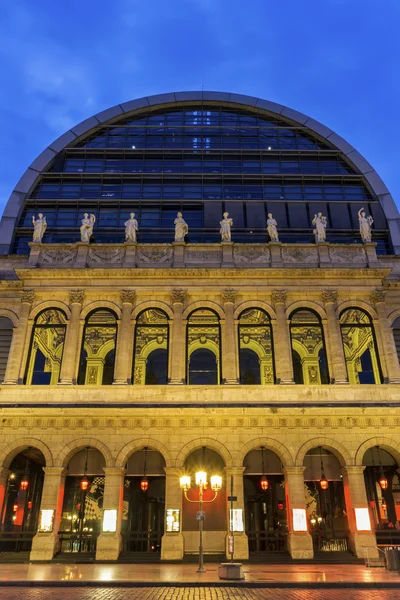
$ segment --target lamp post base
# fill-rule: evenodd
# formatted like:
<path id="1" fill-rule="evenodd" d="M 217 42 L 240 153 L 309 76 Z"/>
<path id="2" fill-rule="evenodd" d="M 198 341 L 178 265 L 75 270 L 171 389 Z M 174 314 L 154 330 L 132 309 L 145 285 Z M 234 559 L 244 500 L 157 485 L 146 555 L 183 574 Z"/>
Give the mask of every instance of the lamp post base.
<path id="1" fill-rule="evenodd" d="M 206 570 L 203 566 L 199 566 L 199 568 L 195 571 L 198 573 L 205 573 L 206 571 Z"/>

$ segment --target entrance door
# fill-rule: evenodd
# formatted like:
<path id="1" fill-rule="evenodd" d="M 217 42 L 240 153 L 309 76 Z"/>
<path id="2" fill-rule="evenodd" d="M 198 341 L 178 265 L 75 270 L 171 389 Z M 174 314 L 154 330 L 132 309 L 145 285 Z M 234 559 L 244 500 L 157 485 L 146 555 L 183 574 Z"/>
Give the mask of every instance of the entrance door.
<path id="1" fill-rule="evenodd" d="M 145 553 L 161 553 L 161 540 L 164 530 L 165 496 L 165 477 L 153 477 L 148 479 L 148 488 L 145 492 L 141 488 L 141 477 L 125 477 L 124 500 L 124 514 L 122 534 L 124 539 L 124 553 L 136 552 Z"/>

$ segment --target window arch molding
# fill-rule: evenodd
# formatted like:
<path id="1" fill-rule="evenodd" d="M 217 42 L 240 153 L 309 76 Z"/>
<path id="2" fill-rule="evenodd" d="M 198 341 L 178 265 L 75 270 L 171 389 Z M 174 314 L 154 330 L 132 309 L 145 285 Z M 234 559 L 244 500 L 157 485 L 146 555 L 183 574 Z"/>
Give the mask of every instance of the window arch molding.
<path id="1" fill-rule="evenodd" d="M 358 447 L 355 453 L 355 459 L 354 464 L 357 466 L 362 466 L 364 457 L 366 453 L 369 449 L 374 448 L 378 446 L 393 456 L 399 466 L 400 464 L 400 443 L 394 439 L 390 438 L 386 438 L 382 436 L 377 436 L 368 439 L 361 443 Z"/>
<path id="2" fill-rule="evenodd" d="M 0 308 L 0 317 L 8 318 L 11 322 L 13 326 L 13 328 L 17 327 L 19 320 L 19 318 L 17 314 L 13 311 L 9 309 L 5 308 Z"/>
<path id="3" fill-rule="evenodd" d="M 58 308 L 51 304 L 50 306 L 38 311 L 33 320 L 27 357 L 24 379 L 24 383 L 28 385 L 54 385 L 58 383 L 61 370 L 67 327 L 67 316 L 63 309 Z M 48 313 L 49 319 L 42 322 L 39 319 Z"/>
<path id="4" fill-rule="evenodd" d="M 345 301 L 341 303 L 337 306 L 336 313 L 338 319 L 340 320 L 341 314 L 347 309 L 357 309 L 361 310 L 367 314 L 371 320 L 371 322 L 378 319 L 377 313 L 374 307 L 370 304 L 362 300 L 356 299 L 358 300 L 351 300 Z"/>
<path id="5" fill-rule="evenodd" d="M 68 322 L 71 316 L 71 312 L 69 306 L 64 302 L 56 300 L 49 300 L 41 302 L 34 307 L 31 311 L 29 317 L 30 320 L 35 320 L 40 314 L 46 310 L 51 309 L 55 309 L 59 310 L 63 312 Z"/>
<path id="6" fill-rule="evenodd" d="M 90 317 L 91 314 L 99 310 L 108 310 L 113 313 L 117 321 L 121 319 L 121 308 L 115 302 L 104 300 L 102 300 L 92 302 L 84 307 L 81 312 L 80 318 L 86 320 Z"/>
<path id="7" fill-rule="evenodd" d="M 249 308 L 260 309 L 266 312 L 270 319 L 272 321 L 276 319 L 276 313 L 274 309 L 271 305 L 264 301 L 260 301 L 247 301 L 242 303 L 238 306 L 234 312 L 234 319 L 237 320 L 244 311 Z"/>
<path id="8" fill-rule="evenodd" d="M 140 314 L 146 310 L 153 308 L 157 308 L 161 310 L 166 313 L 167 317 L 172 321 L 174 317 L 173 311 L 170 306 L 166 303 L 158 300 L 153 301 L 148 301 L 142 302 L 133 309 L 131 316 L 132 319 L 136 320 Z"/>
<path id="9" fill-rule="evenodd" d="M 54 463 L 57 466 L 67 468 L 72 457 L 80 451 L 88 447 L 97 449 L 103 456 L 107 467 L 114 467 L 115 460 L 108 446 L 98 439 L 91 437 L 86 437 L 84 438 L 74 438 L 67 442 L 65 446 L 59 451 L 55 458 Z"/>
<path id="10" fill-rule="evenodd" d="M 115 462 L 116 467 L 124 468 L 129 458 L 136 452 L 144 449 L 146 446 L 159 452 L 165 460 L 166 467 L 174 467 L 174 462 L 170 450 L 159 441 L 158 439 L 150 437 L 143 437 L 132 441 L 120 448 L 116 457 Z"/>
<path id="11" fill-rule="evenodd" d="M 20 453 L 30 447 L 39 449 L 45 458 L 46 467 L 53 467 L 55 463 L 52 452 L 46 444 L 38 439 L 32 437 L 27 437 L 14 440 L 14 441 L 1 448 L 0 453 L 0 468 L 8 469 L 13 459 Z"/>
<path id="12" fill-rule="evenodd" d="M 325 323 L 327 319 L 327 315 L 323 307 L 317 303 L 309 300 L 302 301 L 297 301 L 289 305 L 286 309 L 286 317 L 289 321 L 292 317 L 292 315 L 300 310 L 307 310 L 312 312 L 318 317 L 321 322 L 321 326 Z"/>
<path id="13" fill-rule="evenodd" d="M 388 317 L 387 317 L 390 325 L 393 329 L 394 322 L 395 324 L 396 319 L 400 317 L 400 309 L 396 309 L 389 313 Z"/>
<path id="14" fill-rule="evenodd" d="M 212 311 L 217 315 L 220 320 L 225 320 L 225 313 L 219 304 L 211 301 L 203 300 L 205 301 L 197 301 L 189 305 L 184 311 L 182 315 L 183 319 L 188 319 L 192 313 L 196 310 L 201 309 L 208 309 Z"/>
<path id="15" fill-rule="evenodd" d="M 295 458 L 295 466 L 302 467 L 304 463 L 304 458 L 308 451 L 314 448 L 321 447 L 328 449 L 335 455 L 342 467 L 354 465 L 354 457 L 348 449 L 336 440 L 324 437 L 318 437 L 309 440 L 306 442 L 299 448 Z"/>

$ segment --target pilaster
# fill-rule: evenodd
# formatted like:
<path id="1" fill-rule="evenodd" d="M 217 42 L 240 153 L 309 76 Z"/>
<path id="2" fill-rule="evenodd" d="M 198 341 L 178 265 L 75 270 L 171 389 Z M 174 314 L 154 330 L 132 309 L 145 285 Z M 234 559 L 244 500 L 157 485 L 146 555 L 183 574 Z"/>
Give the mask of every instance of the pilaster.
<path id="1" fill-rule="evenodd" d="M 161 543 L 161 560 L 182 560 L 184 553 L 184 539 L 182 531 L 182 492 L 179 479 L 182 473 L 180 468 L 172 467 L 164 467 L 166 475 L 165 490 L 165 510 L 180 510 L 180 532 L 167 532 L 165 527 Z"/>
<path id="2" fill-rule="evenodd" d="M 125 469 L 116 467 L 104 467 L 105 477 L 103 506 L 103 510 L 117 510 L 117 515 L 116 532 L 102 532 L 97 539 L 96 554 L 96 560 L 117 560 L 122 549 L 122 538 L 121 533 L 122 511 Z"/>
<path id="3" fill-rule="evenodd" d="M 222 376 L 226 384 L 239 384 L 239 374 L 237 369 L 238 361 L 238 343 L 235 334 L 234 305 L 236 297 L 236 291 L 231 289 L 227 289 L 222 292 L 222 298 L 224 303 L 225 317 L 225 322 L 223 327 L 222 356 Z"/>
<path id="4" fill-rule="evenodd" d="M 118 327 L 118 331 L 116 349 L 114 384 L 125 385 L 131 382 L 133 358 L 133 347 L 134 333 L 131 318 L 132 309 L 136 300 L 136 293 L 132 290 L 123 290 L 119 293 L 122 305 L 122 312 L 120 321 Z"/>
<path id="5" fill-rule="evenodd" d="M 249 554 L 248 537 L 245 532 L 236 532 L 230 533 L 230 519 L 229 521 L 231 502 L 227 499 L 231 495 L 231 491 L 233 491 L 233 496 L 237 498 L 233 503 L 233 508 L 242 510 L 243 524 L 245 523 L 244 485 L 243 478 L 245 467 L 231 467 L 225 469 L 227 504 L 227 513 L 228 533 L 226 539 L 226 557 L 231 559 L 231 555 L 228 550 L 228 536 L 233 534 L 234 540 L 234 560 L 248 560 Z M 231 483 L 233 477 L 233 487 Z"/>
<path id="6" fill-rule="evenodd" d="M 385 301 L 386 293 L 384 290 L 377 289 L 371 293 L 371 302 L 375 305 L 378 316 L 379 331 L 382 343 L 380 344 L 379 353 L 383 355 L 386 366 L 387 376 L 389 383 L 400 383 L 400 370 L 399 361 L 393 335 L 393 333 L 388 321 Z"/>
<path id="7" fill-rule="evenodd" d="M 330 351 L 331 364 L 329 365 L 331 378 L 337 384 L 349 384 L 340 328 L 335 309 L 338 296 L 337 290 L 322 290 L 321 297 L 325 306 L 327 317 L 327 345 L 329 345 Z"/>
<path id="8" fill-rule="evenodd" d="M 174 289 L 171 294 L 171 301 L 173 306 L 174 316 L 172 330 L 170 355 L 173 359 L 170 364 L 170 384 L 175 385 L 180 385 L 184 384 L 186 379 L 185 356 L 186 337 L 182 314 L 183 314 L 183 307 L 187 294 L 187 290 L 178 289 Z"/>
<path id="9" fill-rule="evenodd" d="M 276 375 L 281 384 L 293 384 L 294 382 L 292 354 L 291 347 L 288 322 L 286 318 L 285 307 L 288 293 L 284 290 L 274 290 L 272 293 L 272 301 L 274 305 L 276 314 L 276 319 L 272 321 L 273 333 L 273 340 L 275 349 Z"/>
<path id="10" fill-rule="evenodd" d="M 304 485 L 304 471 L 305 467 L 285 467 L 283 470 L 285 482 L 285 493 L 287 500 L 288 534 L 288 549 L 293 559 L 312 559 L 314 555 L 312 537 L 308 531 L 295 531 L 293 525 L 293 509 L 303 509 L 306 513 L 306 507 Z"/>
<path id="11" fill-rule="evenodd" d="M 21 309 L 17 326 L 13 331 L 13 335 L 9 353 L 8 361 L 5 375 L 4 384 L 13 385 L 23 383 L 24 362 L 23 358 L 26 356 L 27 344 L 29 333 L 29 316 L 31 307 L 35 300 L 35 294 L 33 290 L 25 290 L 21 292 Z"/>
<path id="12" fill-rule="evenodd" d="M 60 385 L 71 385 L 76 382 L 79 349 L 80 327 L 80 317 L 82 305 L 85 295 L 83 290 L 71 290 L 69 293 L 69 301 L 71 308 L 71 316 L 67 328 L 60 377 Z"/>

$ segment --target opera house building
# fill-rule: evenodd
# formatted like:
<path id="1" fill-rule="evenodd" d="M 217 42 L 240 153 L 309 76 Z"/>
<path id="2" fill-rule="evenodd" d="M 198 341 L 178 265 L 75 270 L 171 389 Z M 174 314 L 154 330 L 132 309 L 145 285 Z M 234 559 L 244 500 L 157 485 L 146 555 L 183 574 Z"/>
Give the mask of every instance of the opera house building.
<path id="1" fill-rule="evenodd" d="M 400 216 L 388 189 L 370 164 L 347 141 L 311 117 L 267 100 L 235 94 L 203 91 L 167 93 L 126 102 L 94 115 L 66 132 L 39 155 L 21 177 L 6 205 L 0 227 L 0 561 L 194 561 L 199 551 L 199 526 L 202 530 L 205 560 L 221 560 L 225 557 L 263 562 L 317 561 L 350 562 L 377 558 L 380 546 L 400 544 Z"/>

